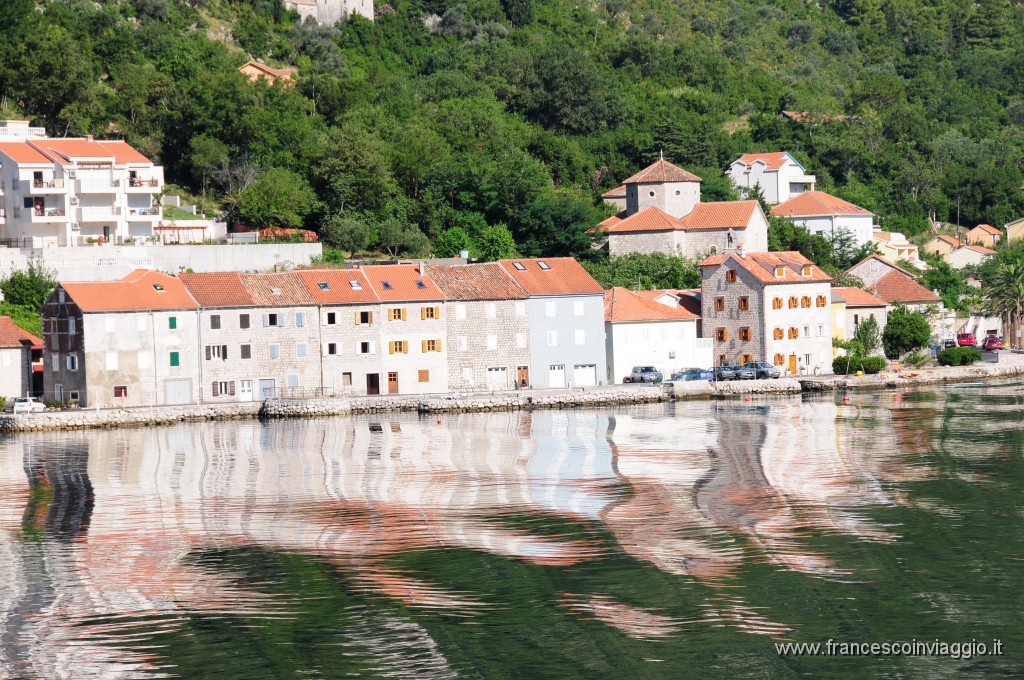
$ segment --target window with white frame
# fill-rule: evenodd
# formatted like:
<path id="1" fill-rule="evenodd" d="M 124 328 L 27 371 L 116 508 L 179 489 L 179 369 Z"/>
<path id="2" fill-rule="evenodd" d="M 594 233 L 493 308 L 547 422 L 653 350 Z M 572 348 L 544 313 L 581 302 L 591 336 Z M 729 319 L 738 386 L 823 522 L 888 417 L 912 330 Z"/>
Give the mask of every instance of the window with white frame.
<path id="1" fill-rule="evenodd" d="M 493 302 L 488 302 L 485 307 L 485 315 L 487 319 L 496 319 L 497 305 Z"/>
<path id="2" fill-rule="evenodd" d="M 68 331 L 69 335 L 76 335 L 76 319 L 73 317 L 68 317 Z"/>
<path id="3" fill-rule="evenodd" d="M 574 341 L 575 345 L 586 345 L 585 330 L 581 329 L 576 329 L 574 336 Z"/>
<path id="4" fill-rule="evenodd" d="M 365 341 L 360 343 L 359 348 L 359 354 L 367 355 L 371 355 L 375 353 L 375 343 L 372 341 Z"/>
<path id="5" fill-rule="evenodd" d="M 295 323 L 296 327 L 305 327 L 305 312 L 295 312 Z"/>
<path id="6" fill-rule="evenodd" d="M 573 304 L 573 312 L 574 316 L 583 316 L 585 312 L 584 306 L 584 302 L 580 300 L 576 300 Z"/>
<path id="7" fill-rule="evenodd" d="M 268 347 L 269 354 L 269 358 L 274 359 L 279 358 L 280 354 L 280 348 L 279 344 L 269 344 Z"/>
<path id="8" fill-rule="evenodd" d="M 299 358 L 304 358 L 308 355 L 307 343 L 297 343 L 296 346 L 296 356 Z"/>
<path id="9" fill-rule="evenodd" d="M 526 347 L 526 334 L 522 333 L 517 333 L 515 341 L 517 348 L 522 349 Z"/>
<path id="10" fill-rule="evenodd" d="M 556 301 L 547 301 L 545 304 L 545 317 L 555 317 L 557 312 Z"/>
<path id="11" fill-rule="evenodd" d="M 69 354 L 67 357 L 67 369 L 71 371 L 78 371 L 78 362 L 76 354 Z"/>
<path id="12" fill-rule="evenodd" d="M 339 352 L 337 343 L 327 343 L 327 355 L 337 355 Z"/>
<path id="13" fill-rule="evenodd" d="M 58 371 L 60 367 L 60 358 L 58 354 L 55 353 L 51 355 L 51 371 Z"/>
<path id="14" fill-rule="evenodd" d="M 557 346 L 558 339 L 557 338 L 557 331 L 547 331 L 546 336 L 546 342 L 547 346 Z"/>

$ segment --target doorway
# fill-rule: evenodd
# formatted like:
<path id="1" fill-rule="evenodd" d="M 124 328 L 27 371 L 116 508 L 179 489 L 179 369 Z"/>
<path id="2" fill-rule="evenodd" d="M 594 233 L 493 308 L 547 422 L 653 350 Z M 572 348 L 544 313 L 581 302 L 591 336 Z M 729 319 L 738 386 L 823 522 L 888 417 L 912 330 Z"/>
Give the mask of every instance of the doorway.
<path id="1" fill-rule="evenodd" d="M 529 366 L 518 366 L 516 376 L 517 385 L 521 388 L 529 387 Z"/>
<path id="2" fill-rule="evenodd" d="M 379 395 L 380 393 L 379 374 L 366 374 L 366 385 L 367 395 Z"/>
<path id="3" fill-rule="evenodd" d="M 797 355 L 793 354 L 789 356 L 789 369 L 790 375 L 797 375 Z"/>
<path id="4" fill-rule="evenodd" d="M 399 392 L 398 377 L 398 372 L 388 372 L 388 394 L 396 394 Z"/>
<path id="5" fill-rule="evenodd" d="M 261 399 L 271 399 L 276 398 L 276 383 L 275 379 L 259 379 L 259 390 Z"/>
<path id="6" fill-rule="evenodd" d="M 246 402 L 251 402 L 253 399 L 253 386 L 251 380 L 240 380 L 239 401 Z"/>
<path id="7" fill-rule="evenodd" d="M 558 365 L 549 365 L 549 388 L 563 388 L 566 386 L 565 379 L 565 366 L 560 364 Z"/>

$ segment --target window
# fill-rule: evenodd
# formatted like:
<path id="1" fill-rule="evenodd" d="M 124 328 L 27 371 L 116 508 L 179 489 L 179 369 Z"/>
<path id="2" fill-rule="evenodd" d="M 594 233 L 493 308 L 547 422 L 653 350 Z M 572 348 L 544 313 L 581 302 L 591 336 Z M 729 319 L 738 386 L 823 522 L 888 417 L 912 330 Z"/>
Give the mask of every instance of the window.
<path id="1" fill-rule="evenodd" d="M 295 312 L 295 323 L 296 327 L 305 327 L 305 312 Z"/>
<path id="2" fill-rule="evenodd" d="M 180 364 L 179 352 L 169 352 L 169 365 L 172 367 L 178 367 Z"/>
<path id="3" fill-rule="evenodd" d="M 585 312 L 584 305 L 584 301 L 574 301 L 573 312 L 574 316 L 583 316 Z"/>
<path id="4" fill-rule="evenodd" d="M 212 383 L 211 393 L 215 397 L 225 395 L 234 395 L 235 393 L 233 381 L 216 381 Z"/>
<path id="5" fill-rule="evenodd" d="M 251 345 L 247 344 L 240 345 L 240 355 L 241 359 L 251 359 Z"/>
<path id="6" fill-rule="evenodd" d="M 740 364 L 745 364 L 753 361 L 753 356 L 748 354 L 742 354 L 740 360 Z"/>
<path id="7" fill-rule="evenodd" d="M 374 342 L 361 342 L 359 348 L 359 353 L 365 355 L 374 354 Z"/>
<path id="8" fill-rule="evenodd" d="M 752 336 L 751 331 L 749 327 L 743 327 L 739 329 L 739 341 L 750 341 Z"/>
<path id="9" fill-rule="evenodd" d="M 728 355 L 722 354 L 720 355 L 719 356 L 719 366 L 723 366 L 727 365 L 727 356 Z"/>
<path id="10" fill-rule="evenodd" d="M 810 326 L 805 325 L 803 328 L 803 337 L 810 337 L 811 335 L 810 330 Z"/>
<path id="11" fill-rule="evenodd" d="M 308 353 L 308 348 L 306 343 L 298 343 L 296 346 L 296 354 L 297 358 L 303 358 L 307 357 Z"/>
<path id="12" fill-rule="evenodd" d="M 439 307 L 421 307 L 421 319 L 437 319 L 439 316 Z"/>
<path id="13" fill-rule="evenodd" d="M 222 345 L 207 345 L 205 348 L 205 360 L 220 359 L 226 359 L 226 346 Z"/>
<path id="14" fill-rule="evenodd" d="M 389 319 L 393 321 L 398 321 L 406 319 L 406 315 L 405 308 L 391 308 L 389 311 Z"/>
<path id="15" fill-rule="evenodd" d="M 556 317 L 556 301 L 547 301 L 545 304 L 545 317 Z"/>
<path id="16" fill-rule="evenodd" d="M 546 342 L 547 346 L 557 346 L 557 331 L 547 331 L 546 336 Z"/>
<path id="17" fill-rule="evenodd" d="M 60 364 L 59 355 L 55 353 L 51 355 L 51 371 L 58 371 Z"/>
<path id="18" fill-rule="evenodd" d="M 798 328 L 794 327 L 789 327 L 788 337 L 791 339 L 795 339 L 799 337 L 799 332 Z"/>
<path id="19" fill-rule="evenodd" d="M 513 262 L 513 265 L 516 270 L 521 271 L 525 271 L 526 267 L 520 262 Z"/>
<path id="20" fill-rule="evenodd" d="M 279 344 L 268 344 L 269 356 L 270 359 L 278 359 L 280 356 L 280 348 Z"/>
<path id="21" fill-rule="evenodd" d="M 738 300 L 738 311 L 749 311 L 749 298 L 746 296 L 741 296 Z"/>
<path id="22" fill-rule="evenodd" d="M 517 333 L 515 340 L 517 348 L 521 349 L 526 347 L 526 334 L 522 333 Z"/>
<path id="23" fill-rule="evenodd" d="M 210 329 L 221 329 L 221 319 L 220 315 L 210 315 Z"/>
<path id="24" fill-rule="evenodd" d="M 773 331 L 773 339 L 780 340 L 784 338 L 784 332 L 782 328 L 775 328 Z"/>
<path id="25" fill-rule="evenodd" d="M 373 324 L 373 311 L 360 311 L 356 313 L 356 325 L 369 324 Z"/>
<path id="26" fill-rule="evenodd" d="M 430 381 L 429 374 L 429 370 L 422 369 L 418 371 L 418 382 L 422 383 L 426 383 Z"/>
<path id="27" fill-rule="evenodd" d="M 489 334 L 486 338 L 486 348 L 489 350 L 497 350 L 497 336 L 493 334 Z"/>
<path id="28" fill-rule="evenodd" d="M 778 353 L 774 355 L 773 363 L 777 366 L 782 366 L 785 362 L 785 358 L 783 354 Z"/>
<path id="29" fill-rule="evenodd" d="M 67 357 L 67 369 L 70 371 L 77 371 L 78 367 L 77 354 L 69 354 Z"/>
<path id="30" fill-rule="evenodd" d="M 327 343 L 327 355 L 338 355 L 338 343 Z"/>
<path id="31" fill-rule="evenodd" d="M 716 341 L 721 342 L 725 342 L 728 338 L 728 334 L 726 328 L 717 328 L 716 331 Z"/>
<path id="32" fill-rule="evenodd" d="M 792 295 L 789 299 L 789 303 L 788 305 L 790 309 L 793 309 L 798 307 L 799 306 L 799 302 L 797 297 Z"/>
<path id="33" fill-rule="evenodd" d="M 780 266 L 775 268 L 775 274 L 776 278 L 785 278 L 786 268 Z"/>
<path id="34" fill-rule="evenodd" d="M 382 286 L 384 290 L 392 290 L 392 285 L 387 281 L 382 281 Z"/>
<path id="35" fill-rule="evenodd" d="M 402 353 L 408 353 L 408 341 L 390 341 L 389 344 L 389 354 Z"/>
<path id="36" fill-rule="evenodd" d="M 441 340 L 422 340 L 422 353 L 433 352 L 441 352 Z"/>
<path id="37" fill-rule="evenodd" d="M 168 318 L 168 327 L 171 331 L 172 330 L 176 329 L 177 326 L 176 321 L 176 317 L 173 317 L 173 316 Z"/>
<path id="38" fill-rule="evenodd" d="M 485 307 L 485 317 L 488 319 L 495 319 L 496 317 L 497 308 L 496 303 L 492 302 L 488 302 Z"/>
<path id="39" fill-rule="evenodd" d="M 113 396 L 116 398 L 127 398 L 127 386 L 121 385 L 123 386 L 114 386 Z"/>
<path id="40" fill-rule="evenodd" d="M 774 297 L 773 300 L 773 309 L 782 309 L 783 307 L 783 302 L 782 298 L 778 297 Z"/>
<path id="41" fill-rule="evenodd" d="M 272 295 L 279 296 L 281 293 L 281 289 L 276 287 L 272 287 L 271 290 Z"/>
<path id="42" fill-rule="evenodd" d="M 352 385 L 352 372 L 342 372 L 342 387 L 348 387 Z"/>
<path id="43" fill-rule="evenodd" d="M 859 314 L 854 314 L 854 316 L 853 321 L 855 326 L 859 325 Z"/>
<path id="44" fill-rule="evenodd" d="M 60 304 L 64 304 L 66 300 L 65 294 L 65 290 L 61 288 L 59 289 L 58 290 L 58 301 Z"/>
<path id="45" fill-rule="evenodd" d="M 321 290 L 326 290 L 324 291 L 330 290 L 330 285 L 326 282 L 320 282 L 319 281 L 318 286 Z"/>
<path id="46" fill-rule="evenodd" d="M 804 357 L 804 362 L 805 366 L 810 366 L 811 362 L 811 354 L 805 354 Z"/>
<path id="47" fill-rule="evenodd" d="M 69 335 L 76 335 L 76 319 L 71 316 L 68 320 L 68 331 Z"/>
<path id="48" fill-rule="evenodd" d="M 805 277 L 810 277 L 812 274 L 812 270 L 811 266 L 807 265 L 806 265 L 802 267 L 802 275 Z"/>
<path id="49" fill-rule="evenodd" d="M 586 343 L 585 330 L 577 329 L 574 334 L 574 345 L 585 345 Z"/>
<path id="50" fill-rule="evenodd" d="M 337 325 L 337 312 L 327 312 L 325 316 L 325 325 Z"/>
<path id="51" fill-rule="evenodd" d="M 70 401 L 75 401 L 75 402 L 79 401 L 79 392 L 77 391 L 71 390 L 73 391 L 69 391 L 68 396 Z"/>
<path id="52" fill-rule="evenodd" d="M 152 286 L 155 291 L 160 292 L 164 292 L 164 287 L 160 284 L 153 284 Z"/>
<path id="53" fill-rule="evenodd" d="M 357 280 L 350 280 L 349 283 L 352 289 L 355 290 L 362 290 L 361 283 Z"/>
<path id="54" fill-rule="evenodd" d="M 818 324 L 817 329 L 817 336 L 819 337 L 823 337 L 824 335 L 824 324 Z"/>
<path id="55" fill-rule="evenodd" d="M 466 320 L 466 304 L 458 304 L 455 309 L 455 316 L 456 320 Z"/>
<path id="56" fill-rule="evenodd" d="M 425 289 L 426 287 L 425 283 L 421 280 L 416 280 L 416 285 L 418 289 Z"/>
<path id="57" fill-rule="evenodd" d="M 817 295 L 816 307 L 823 307 L 827 306 L 828 301 L 826 295 Z"/>
<path id="58" fill-rule="evenodd" d="M 551 269 L 549 265 L 544 261 L 539 261 L 537 262 L 540 269 L 546 271 Z"/>
<path id="59" fill-rule="evenodd" d="M 474 380 L 473 369 L 468 367 L 462 369 L 462 380 L 472 384 Z"/>
<path id="60" fill-rule="evenodd" d="M 458 351 L 466 351 L 468 348 L 468 340 L 466 336 L 459 336 L 457 340 Z"/>
<path id="61" fill-rule="evenodd" d="M 806 308 L 812 307 L 811 306 L 811 300 L 810 296 L 803 296 L 801 299 L 801 307 Z"/>
<path id="62" fill-rule="evenodd" d="M 274 312 L 269 314 L 263 314 L 263 327 L 274 326 L 283 326 L 283 316 Z"/>
<path id="63" fill-rule="evenodd" d="M 294 374 L 290 374 L 286 376 L 287 388 L 298 388 L 299 384 L 298 375 Z"/>
<path id="64" fill-rule="evenodd" d="M 731 269 L 726 271 L 725 277 L 727 282 L 736 282 L 737 278 L 736 270 Z"/>
<path id="65" fill-rule="evenodd" d="M 239 314 L 239 329 L 246 329 L 250 328 L 250 314 Z"/>
<path id="66" fill-rule="evenodd" d="M 724 297 L 717 297 L 714 301 L 714 308 L 716 312 L 720 312 L 724 311 L 725 304 Z"/>

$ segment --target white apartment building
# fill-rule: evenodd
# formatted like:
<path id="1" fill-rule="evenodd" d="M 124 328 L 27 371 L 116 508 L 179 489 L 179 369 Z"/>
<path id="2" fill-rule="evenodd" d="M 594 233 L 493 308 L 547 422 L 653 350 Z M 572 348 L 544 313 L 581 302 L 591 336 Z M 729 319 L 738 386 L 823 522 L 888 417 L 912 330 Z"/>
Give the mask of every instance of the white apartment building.
<path id="1" fill-rule="evenodd" d="M 727 174 L 742 194 L 749 196 L 755 187 L 759 187 L 766 201 L 771 204 L 779 204 L 805 192 L 815 190 L 816 177 L 808 174 L 801 164 L 787 152 L 745 154 L 731 164 Z"/>
<path id="2" fill-rule="evenodd" d="M 820 234 L 831 240 L 835 238 L 845 231 L 852 236 L 856 246 L 861 246 L 872 242 L 875 231 L 875 215 L 866 209 L 821 191 L 812 190 L 804 192 L 776 206 L 771 212 L 772 216 L 782 217 L 802 227 L 812 233 Z"/>

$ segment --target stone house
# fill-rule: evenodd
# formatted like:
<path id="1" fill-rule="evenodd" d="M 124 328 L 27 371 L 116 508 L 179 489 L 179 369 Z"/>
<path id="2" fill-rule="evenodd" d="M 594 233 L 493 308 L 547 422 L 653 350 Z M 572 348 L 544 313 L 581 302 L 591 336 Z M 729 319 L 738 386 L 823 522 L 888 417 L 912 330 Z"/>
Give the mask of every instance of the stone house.
<path id="1" fill-rule="evenodd" d="M 616 188 L 608 191 L 602 194 L 602 198 L 604 202 L 614 207 L 619 211 L 624 211 L 626 208 L 627 187 L 623 184 Z"/>
<path id="2" fill-rule="evenodd" d="M 528 384 L 539 388 L 580 387 L 605 383 L 607 371 L 604 331 L 604 290 L 574 258 L 501 260 L 499 264 L 527 294 L 527 327 L 529 331 L 528 345 L 530 349 L 529 376 Z"/>
<path id="3" fill-rule="evenodd" d="M 841 340 L 850 340 L 854 339 L 861 322 L 870 317 L 874 318 L 878 325 L 880 334 L 886 325 L 888 304 L 883 300 L 867 291 L 853 287 L 832 287 L 831 294 L 833 303 L 842 303 L 843 312 L 840 317 L 835 318 L 834 336 Z"/>
<path id="4" fill-rule="evenodd" d="M 787 152 L 745 154 L 731 164 L 727 172 L 734 185 L 740 190 L 741 194 L 749 196 L 756 187 L 760 187 L 762 194 L 767 202 L 774 205 L 784 202 L 802 193 L 815 190 L 816 179 L 814 175 L 808 175 L 802 165 Z"/>
<path id="5" fill-rule="evenodd" d="M 44 345 L 44 399 L 58 401 L 77 401 L 83 406 L 105 407 L 180 404 L 193 403 L 199 393 L 200 363 L 198 333 L 199 305 L 177 278 L 153 271 L 136 270 L 117 282 L 60 282 L 50 295 L 42 310 Z"/>
<path id="6" fill-rule="evenodd" d="M 43 343 L 42 339 L 18 327 L 9 316 L 0 316 L 0 396 L 9 399 L 14 397 L 31 396 L 33 392 L 34 363 L 33 354 L 41 351 Z"/>
<path id="7" fill-rule="evenodd" d="M 323 25 L 333 25 L 347 16 L 358 14 L 370 21 L 374 21 L 374 5 L 372 0 L 284 0 L 285 9 L 296 11 L 304 22 L 308 17 Z"/>
<path id="8" fill-rule="evenodd" d="M 999 229 L 987 224 L 981 224 L 967 232 L 966 239 L 966 243 L 974 245 L 979 245 L 988 248 L 994 247 L 1002 238 L 1002 233 Z"/>
<path id="9" fill-rule="evenodd" d="M 927 241 L 921 248 L 924 252 L 942 256 L 947 255 L 957 249 L 962 245 L 958 239 L 952 236 L 940 234 Z"/>
<path id="10" fill-rule="evenodd" d="M 784 218 L 806 229 L 811 233 L 820 234 L 831 240 L 843 232 L 850 233 L 857 247 L 871 243 L 875 228 L 875 216 L 870 211 L 822 191 L 813 190 L 801 193 L 792 198 L 781 203 L 771 210 L 771 215 Z"/>
<path id="11" fill-rule="evenodd" d="M 450 389 L 462 392 L 477 390 L 505 390 L 532 386 L 530 371 L 530 336 L 527 313 L 528 296 L 519 284 L 497 263 L 429 267 L 428 272 L 445 297 L 447 310 L 448 366 L 448 381 Z"/>
<path id="12" fill-rule="evenodd" d="M 674 291 L 646 291 L 636 292 L 620 287 L 615 287 L 605 292 L 605 339 L 608 362 L 608 384 L 621 383 L 636 365 L 652 365 L 659 369 L 666 380 L 678 369 L 698 367 L 707 368 L 713 364 L 711 343 L 697 336 L 700 316 L 677 304 Z"/>
<path id="13" fill-rule="evenodd" d="M 962 247 L 945 255 L 944 260 L 954 269 L 959 270 L 972 265 L 980 265 L 990 258 L 996 255 L 996 251 L 990 249 L 982 246 L 970 244 Z"/>
<path id="14" fill-rule="evenodd" d="M 898 304 L 904 305 L 909 309 L 922 312 L 928 317 L 933 331 L 932 340 L 936 341 L 952 337 L 955 320 L 953 314 L 945 310 L 941 297 L 936 293 L 925 288 L 919 284 L 913 274 L 876 254 L 865 258 L 848 269 L 846 273 L 860 279 L 868 290 L 891 306 Z"/>
<path id="15" fill-rule="evenodd" d="M 741 251 L 710 256 L 700 264 L 702 280 L 702 321 L 704 334 L 714 339 L 715 365 L 727 365 L 752 361 L 769 361 L 792 375 L 808 373 L 831 373 L 832 344 L 832 314 L 830 298 L 831 277 L 798 252 L 749 253 Z"/>

